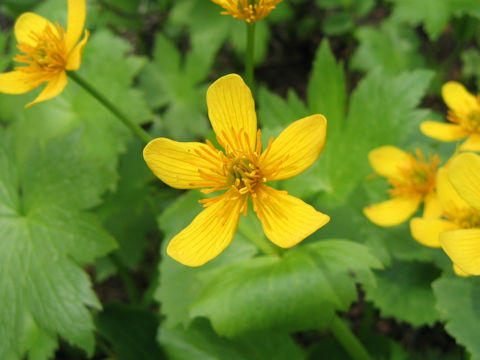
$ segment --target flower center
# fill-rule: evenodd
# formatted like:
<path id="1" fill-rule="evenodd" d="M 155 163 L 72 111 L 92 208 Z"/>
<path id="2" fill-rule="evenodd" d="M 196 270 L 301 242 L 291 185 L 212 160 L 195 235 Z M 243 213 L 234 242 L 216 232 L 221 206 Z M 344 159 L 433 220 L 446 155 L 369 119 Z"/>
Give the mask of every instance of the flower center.
<path id="1" fill-rule="evenodd" d="M 450 121 L 458 124 L 466 130 L 471 133 L 480 132 L 480 93 L 477 97 L 477 107 L 469 112 L 465 115 L 464 114 L 460 115 L 451 110 L 448 112 L 447 119 Z"/>
<path id="2" fill-rule="evenodd" d="M 238 19 L 243 19 L 249 22 L 254 22 L 263 18 L 267 16 L 275 7 L 281 0 L 212 0 L 227 10 L 224 13 L 232 16 Z"/>
<path id="3" fill-rule="evenodd" d="M 480 228 L 480 211 L 473 209 L 456 209 L 454 214 L 446 213 L 445 217 L 450 219 L 456 223 L 459 227 L 463 229 Z"/>
<path id="4" fill-rule="evenodd" d="M 33 32 L 29 33 L 30 37 L 36 45 L 34 46 L 24 42 L 19 43 L 17 46 L 22 54 L 19 54 L 12 60 L 29 65 L 27 66 L 16 67 L 16 70 L 31 73 L 39 73 L 56 74 L 64 69 L 66 65 L 66 51 L 63 39 L 65 31 L 60 25 L 56 24 L 56 32 L 47 24 L 42 33 Z"/>
<path id="5" fill-rule="evenodd" d="M 409 153 L 410 161 L 409 166 L 399 169 L 403 178 L 399 179 L 388 179 L 394 188 L 388 191 L 392 197 L 403 196 L 413 196 L 420 195 L 424 196 L 434 188 L 435 184 L 436 171 L 439 163 L 439 159 L 437 155 L 430 157 L 427 162 L 419 149 L 417 149 L 416 152 L 417 158 L 410 154 Z"/>
<path id="6" fill-rule="evenodd" d="M 245 157 L 241 157 L 239 158 L 234 158 L 230 163 L 228 168 L 227 183 L 230 186 L 234 187 L 240 194 L 253 193 L 256 185 L 261 182 L 265 181 L 262 176 L 257 166 L 253 164 L 250 160 Z"/>

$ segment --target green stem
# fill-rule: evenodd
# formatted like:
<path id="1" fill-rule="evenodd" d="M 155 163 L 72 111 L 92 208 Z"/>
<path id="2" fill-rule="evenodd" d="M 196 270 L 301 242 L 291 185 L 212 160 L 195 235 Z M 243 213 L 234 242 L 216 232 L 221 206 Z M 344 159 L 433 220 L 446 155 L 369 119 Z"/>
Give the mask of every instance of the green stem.
<path id="1" fill-rule="evenodd" d="M 255 39 L 255 22 L 249 23 L 247 21 L 247 46 L 246 53 L 245 74 L 246 82 L 253 93 L 254 90 L 254 51 L 255 45 L 254 47 Z"/>
<path id="2" fill-rule="evenodd" d="M 129 298 L 130 302 L 133 304 L 139 304 L 139 295 L 134 281 L 128 270 L 118 257 L 117 254 L 110 254 L 110 258 L 116 266 L 118 270 L 119 275 L 122 281 Z"/>
<path id="3" fill-rule="evenodd" d="M 266 255 L 272 255 L 279 256 L 280 254 L 276 247 L 269 242 L 265 240 L 265 237 L 261 235 L 251 227 L 247 225 L 244 221 L 239 221 L 238 231 L 243 235 L 256 246 L 260 250 Z"/>
<path id="4" fill-rule="evenodd" d="M 94 97 L 115 115 L 125 125 L 137 136 L 146 144 L 152 140 L 151 136 L 144 130 L 136 124 L 130 119 L 115 105 L 92 86 L 76 72 L 68 71 L 67 73 L 69 77 L 82 87 Z"/>
<path id="5" fill-rule="evenodd" d="M 332 333 L 345 350 L 350 356 L 354 360 L 373 360 L 369 354 L 366 349 L 341 318 L 335 315 L 330 325 L 330 329 Z"/>

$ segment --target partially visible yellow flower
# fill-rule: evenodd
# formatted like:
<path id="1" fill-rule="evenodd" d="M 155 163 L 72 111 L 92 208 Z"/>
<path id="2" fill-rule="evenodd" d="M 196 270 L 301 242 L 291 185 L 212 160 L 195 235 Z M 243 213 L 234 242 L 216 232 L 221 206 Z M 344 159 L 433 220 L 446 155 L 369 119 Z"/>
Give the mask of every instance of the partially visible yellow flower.
<path id="1" fill-rule="evenodd" d="M 416 153 L 417 158 L 411 154 L 393 146 L 383 146 L 372 150 L 369 154 L 369 162 L 376 173 L 386 178 L 393 188 L 389 190 L 391 199 L 381 203 L 368 206 L 363 209 L 365 216 L 374 223 L 381 226 L 392 226 L 397 225 L 407 220 L 416 212 L 423 201 L 425 202 L 424 213 L 427 216 L 436 216 L 440 210 L 435 190 L 435 176 L 439 160 L 437 155 L 430 158 L 427 163 L 419 149 Z"/>
<path id="2" fill-rule="evenodd" d="M 265 185 L 266 182 L 290 178 L 304 171 L 316 161 L 323 149 L 325 143 L 327 122 L 323 115 L 312 115 L 292 123 L 274 141 L 272 137 L 262 153 L 261 133 L 258 129 L 254 103 L 250 90 L 238 75 L 232 74 L 219 79 L 207 90 L 207 102 L 209 118 L 219 143 L 224 150 L 217 149 L 208 139 L 205 144 L 196 142 L 178 142 L 165 138 L 154 139 L 144 149 L 144 159 L 155 175 L 168 185 L 180 189 L 201 189 L 205 193 L 224 191 L 221 195 L 200 201 L 206 208 L 184 229 L 171 240 L 167 248 L 167 254 L 184 265 L 200 266 L 219 255 L 229 244 L 235 235 L 241 212 L 246 216 L 249 198 L 253 203 L 253 209 L 258 216 L 268 240 L 283 248 L 292 247 L 327 223 L 330 218 L 294 196 Z"/>
<path id="3" fill-rule="evenodd" d="M 88 31 L 85 30 L 85 37 L 79 42 L 83 32 L 86 14 L 86 7 L 85 0 L 68 0 L 68 25 L 66 30 L 57 23 L 53 24 L 48 20 L 34 13 L 24 13 L 17 20 L 14 27 L 14 31 L 20 52 L 13 60 L 26 65 L 14 67 L 14 71 L 0 74 L 0 92 L 10 94 L 22 94 L 30 91 L 46 82 L 46 86 L 34 101 L 25 106 L 29 107 L 39 102 L 53 98 L 62 92 L 67 83 L 66 70 L 76 70 L 80 68 L 83 50 L 88 38 Z"/>
<path id="4" fill-rule="evenodd" d="M 453 81 L 445 83 L 442 89 L 442 96 L 449 109 L 447 119 L 452 123 L 443 123 L 431 121 L 422 122 L 420 129 L 425 135 L 441 141 L 455 141 L 466 138 L 468 139 L 459 147 L 463 151 L 480 151 L 480 94 L 476 96 L 468 92 L 462 84 Z"/>
<path id="5" fill-rule="evenodd" d="M 453 186 L 459 195 L 468 203 L 469 207 L 465 207 L 460 217 L 456 216 L 458 227 L 455 231 L 444 232 L 440 234 L 440 243 L 442 247 L 458 268 L 466 274 L 475 275 L 480 275 L 480 156 L 472 153 L 465 153 L 456 157 L 452 162 L 449 168 L 448 175 Z"/>
<path id="6" fill-rule="evenodd" d="M 238 19 L 242 19 L 250 23 L 255 22 L 264 18 L 275 8 L 277 4 L 283 0 L 211 0 L 215 3 L 223 7 L 226 11 L 222 12 L 222 14 L 230 15 Z"/>
<path id="7" fill-rule="evenodd" d="M 437 192 L 442 208 L 442 216 L 437 218 L 413 218 L 410 224 L 412 236 L 418 241 L 424 245 L 432 247 L 442 247 L 454 263 L 454 271 L 458 276 L 480 275 L 480 188 L 478 182 L 480 178 L 480 159 L 475 155 L 467 153 L 455 157 L 445 166 L 438 170 L 437 179 Z M 462 197 L 456 190 L 460 190 Z"/>

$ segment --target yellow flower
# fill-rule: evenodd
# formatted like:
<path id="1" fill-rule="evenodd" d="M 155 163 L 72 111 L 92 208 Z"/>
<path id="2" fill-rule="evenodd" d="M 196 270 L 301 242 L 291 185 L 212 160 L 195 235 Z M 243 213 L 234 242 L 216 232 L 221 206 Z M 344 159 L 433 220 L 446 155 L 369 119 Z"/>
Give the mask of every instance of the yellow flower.
<path id="1" fill-rule="evenodd" d="M 438 171 L 437 180 L 437 192 L 442 208 L 442 217 L 426 219 L 422 218 L 414 218 L 411 222 L 411 231 L 414 238 L 424 245 L 432 247 L 442 247 L 454 263 L 454 270 L 459 276 L 480 275 L 480 189 L 479 185 L 480 175 L 480 158 L 472 153 L 466 153 L 455 157 L 445 166 Z"/>
<path id="2" fill-rule="evenodd" d="M 439 206 L 435 190 L 435 175 L 439 160 L 437 155 L 431 157 L 427 163 L 419 149 L 416 153 L 417 159 L 411 154 L 404 151 L 393 146 L 384 146 L 372 150 L 369 154 L 369 162 L 376 173 L 386 178 L 393 187 L 389 192 L 391 199 L 381 203 L 368 206 L 363 209 L 365 216 L 374 223 L 381 226 L 392 226 L 397 225 L 405 221 L 413 215 L 418 209 L 423 200 L 425 202 L 424 213 L 427 216 L 434 216 L 439 213 Z"/>
<path id="3" fill-rule="evenodd" d="M 459 212 L 456 208 L 449 209 L 449 214 L 454 214 L 453 218 L 457 226 L 454 230 L 441 233 L 439 238 L 440 244 L 444 250 L 452 260 L 457 267 L 466 274 L 475 275 L 480 275 L 480 157 L 472 153 L 464 153 L 453 159 L 449 168 L 448 173 L 449 179 L 455 190 L 465 202 L 461 203 L 462 207 Z"/>
<path id="4" fill-rule="evenodd" d="M 274 9 L 276 5 L 283 0 L 211 0 L 215 3 L 223 7 L 226 11 L 222 12 L 222 14 L 230 15 L 238 19 L 242 19 L 250 23 L 255 22 L 264 18 Z"/>
<path id="5" fill-rule="evenodd" d="M 0 92 L 10 94 L 22 94 L 28 92 L 46 82 L 48 83 L 43 90 L 33 102 L 25 106 L 29 107 L 39 102 L 53 98 L 62 92 L 67 83 L 66 70 L 76 70 L 80 67 L 83 50 L 88 38 L 88 31 L 86 31 L 83 40 L 79 41 L 84 29 L 86 10 L 85 0 L 68 0 L 68 26 L 66 30 L 57 23 L 53 24 L 48 20 L 33 13 L 24 13 L 17 20 L 14 27 L 14 31 L 20 52 L 13 60 L 26 65 L 15 67 L 13 71 L 0 74 Z"/>
<path id="6" fill-rule="evenodd" d="M 456 82 L 447 82 L 442 88 L 442 96 L 449 109 L 447 119 L 452 123 L 443 123 L 431 121 L 422 122 L 420 129 L 425 135 L 441 141 L 456 141 L 465 138 L 469 138 L 459 147 L 463 151 L 480 151 L 480 95 L 475 96 L 467 91 L 464 86 Z"/>
<path id="7" fill-rule="evenodd" d="M 206 208 L 184 229 L 170 241 L 167 250 L 169 256 L 187 266 L 200 266 L 219 255 L 230 243 L 235 234 L 241 212 L 246 216 L 249 197 L 268 239 L 282 248 L 292 247 L 327 223 L 330 218 L 297 198 L 268 186 L 264 182 L 290 178 L 304 171 L 316 161 L 324 147 L 327 121 L 323 115 L 312 115 L 292 123 L 274 141 L 272 137 L 262 153 L 261 133 L 258 129 L 254 103 L 250 90 L 238 75 L 230 74 L 219 79 L 208 88 L 207 95 L 208 114 L 218 142 L 224 150 L 219 150 L 207 139 L 206 144 L 195 142 L 178 142 L 165 138 L 154 139 L 145 148 L 143 153 L 146 163 L 157 177 L 170 186 L 181 189 L 201 189 L 205 193 L 225 191 L 222 195 L 200 201 Z"/>

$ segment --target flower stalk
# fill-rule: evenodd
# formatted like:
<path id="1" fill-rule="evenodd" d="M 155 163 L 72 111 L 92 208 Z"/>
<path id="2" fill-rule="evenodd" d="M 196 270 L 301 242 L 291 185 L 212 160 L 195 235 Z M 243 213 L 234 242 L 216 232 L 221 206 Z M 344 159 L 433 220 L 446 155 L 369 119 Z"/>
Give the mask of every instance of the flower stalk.
<path id="1" fill-rule="evenodd" d="M 246 22 L 247 30 L 247 44 L 246 53 L 245 72 L 245 76 L 246 82 L 249 88 L 254 92 L 254 65 L 255 31 L 255 22 Z"/>
<path id="2" fill-rule="evenodd" d="M 280 248 L 276 247 L 272 244 L 266 241 L 266 239 L 261 234 L 251 227 L 246 225 L 245 222 L 240 221 L 238 228 L 239 232 L 243 235 L 253 244 L 264 254 L 267 255 L 280 256 Z"/>
<path id="3" fill-rule="evenodd" d="M 336 315 L 335 314 L 330 325 L 330 330 L 334 336 L 344 349 L 350 356 L 354 360 L 372 360 L 372 358 L 363 345 L 358 339 L 352 332 L 341 318 Z"/>
<path id="4" fill-rule="evenodd" d="M 96 89 L 77 73 L 69 71 L 67 75 L 79 85 L 87 91 L 111 112 L 126 126 L 141 140 L 146 144 L 152 140 L 151 136 L 144 130 L 136 124 L 128 117 L 115 105 Z"/>

